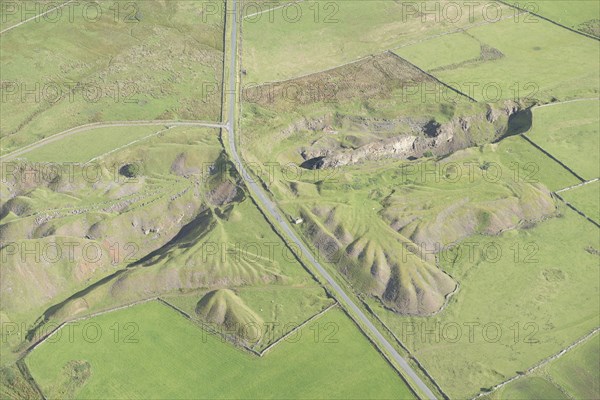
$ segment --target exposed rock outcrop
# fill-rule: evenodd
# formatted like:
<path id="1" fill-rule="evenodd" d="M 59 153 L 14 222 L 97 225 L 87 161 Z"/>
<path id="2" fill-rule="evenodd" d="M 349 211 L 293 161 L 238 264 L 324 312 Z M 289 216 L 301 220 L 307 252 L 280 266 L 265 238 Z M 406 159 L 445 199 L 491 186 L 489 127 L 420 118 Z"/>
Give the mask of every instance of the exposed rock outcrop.
<path id="1" fill-rule="evenodd" d="M 306 168 L 329 168 L 355 164 L 366 161 L 372 161 L 390 158 L 406 160 L 420 158 L 424 156 L 443 156 L 465 148 L 479 145 L 496 141 L 505 136 L 515 133 L 525 122 L 516 118 L 522 110 L 522 105 L 511 101 L 507 101 L 499 106 L 488 105 L 486 113 L 467 116 L 455 117 L 447 123 L 439 123 L 433 120 L 422 123 L 415 130 L 415 121 L 404 130 L 413 130 L 413 132 L 371 142 L 355 149 L 333 148 L 325 148 L 321 146 L 313 146 L 301 149 L 301 155 L 305 161 L 300 165 Z M 514 125 L 513 120 L 520 123 Z"/>

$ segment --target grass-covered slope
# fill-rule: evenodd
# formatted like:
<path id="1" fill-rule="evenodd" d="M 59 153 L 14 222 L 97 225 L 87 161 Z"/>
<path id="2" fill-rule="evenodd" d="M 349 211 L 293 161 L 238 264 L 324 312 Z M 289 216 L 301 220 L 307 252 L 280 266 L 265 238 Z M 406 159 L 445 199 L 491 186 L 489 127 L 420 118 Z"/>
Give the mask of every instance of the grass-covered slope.
<path id="1" fill-rule="evenodd" d="M 303 228 L 305 234 L 314 245 L 322 250 L 323 255 L 330 250 L 329 258 L 333 257 L 338 268 L 352 283 L 358 291 L 378 297 L 389 307 L 402 313 L 426 315 L 435 312 L 443 306 L 446 296 L 454 290 L 455 282 L 435 266 L 412 255 L 405 247 L 410 242 L 379 221 L 362 218 L 356 212 L 352 212 L 352 206 L 329 206 L 322 204 L 309 210 L 304 208 L 300 213 L 306 221 Z"/>
<path id="2" fill-rule="evenodd" d="M 600 223 L 600 181 L 595 181 L 595 182 L 563 192 L 560 193 L 560 196 L 579 210 L 591 219 L 599 223 Z"/>
<path id="3" fill-rule="evenodd" d="M 464 242 L 477 235 L 495 236 L 507 231 L 525 228 L 557 215 L 556 201 L 537 176 L 528 176 L 514 169 L 512 148 L 502 144 L 495 144 L 476 149 L 462 150 L 444 159 L 405 163 L 387 161 L 385 170 L 381 170 L 381 163 L 364 163 L 359 166 L 336 169 L 333 174 L 318 178 L 307 176 L 289 181 L 282 176 L 269 187 L 273 195 L 281 200 L 282 208 L 291 216 L 303 216 L 304 222 L 298 227 L 325 260 L 331 260 L 336 269 L 341 272 L 358 292 L 365 293 L 380 299 L 385 306 L 401 314 L 427 315 L 439 311 L 456 287 L 456 281 L 438 267 L 436 256 L 446 248 Z"/>
<path id="4" fill-rule="evenodd" d="M 566 399 L 571 398 L 592 399 L 600 397 L 600 375 L 597 367 L 600 349 L 600 338 L 596 334 L 583 343 L 579 344 L 562 355 L 557 359 L 552 360 L 532 372 L 528 376 L 512 382 L 500 388 L 488 396 L 482 398 L 491 400 L 509 400 L 527 398 L 549 398 Z"/>
<path id="5" fill-rule="evenodd" d="M 537 0 L 525 3 L 514 0 L 508 0 L 507 2 L 560 24 L 583 33 L 600 38 L 600 6 L 597 1 L 591 0 L 580 0 L 576 3 L 566 0 Z M 530 20 L 538 20 L 538 18 L 530 17 Z"/>
<path id="6" fill-rule="evenodd" d="M 555 213 L 554 201 L 545 186 L 513 176 L 514 163 L 504 160 L 499 163 L 494 153 L 498 146 L 486 144 L 526 131 L 531 126 L 531 113 L 524 103 L 509 101 L 494 104 L 478 103 L 454 91 L 405 60 L 389 52 L 327 71 L 287 81 L 256 86 L 246 90 L 242 110 L 243 126 L 241 136 L 248 160 L 276 160 L 285 167 L 277 168 L 275 179 L 261 175 L 272 194 L 291 217 L 301 216 L 305 221 L 300 227 L 307 240 L 318 249 L 333 253 L 337 258 L 336 267 L 358 292 L 377 297 L 390 309 L 403 314 L 429 315 L 441 309 L 458 284 L 436 266 L 434 255 L 443 248 L 477 234 L 492 235 L 543 219 Z M 273 147 L 260 146 L 263 141 L 278 143 Z M 391 160 L 417 160 L 422 162 L 397 163 Z M 293 163 L 301 168 L 290 175 Z"/>
<path id="7" fill-rule="evenodd" d="M 193 128 L 176 128 L 161 136 L 156 136 L 106 155 L 92 164 L 66 164 L 73 167 L 48 179 L 40 179 L 45 164 L 34 164 L 20 160 L 11 163 L 12 169 L 7 169 L 3 189 L 7 195 L 1 205 L 0 237 L 3 241 L 2 322 L 27 323 L 27 329 L 3 341 L 6 362 L 43 335 L 49 323 L 58 323 L 91 313 L 154 297 L 245 286 L 294 285 L 300 288 L 318 288 L 317 284 L 288 252 L 253 203 L 246 197 L 244 187 L 218 141 L 218 131 Z M 303 293 L 299 291 L 285 298 L 295 302 Z M 35 254 L 23 255 L 23 249 L 39 249 Z M 92 168 L 99 173 L 90 180 Z M 326 303 L 324 291 L 318 297 Z M 320 311 L 316 305 L 310 312 Z"/>
<path id="8" fill-rule="evenodd" d="M 260 339 L 262 332 L 262 326 L 265 322 L 239 298 L 233 291 L 226 289 L 221 289 L 207 293 L 197 304 L 195 311 L 198 316 L 210 323 L 214 323 L 225 327 L 230 331 L 236 332 L 238 336 L 248 341 L 256 342 Z"/>
<path id="9" fill-rule="evenodd" d="M 484 23 L 491 18 L 483 10 L 489 7 L 505 16 L 515 15 L 510 7 L 497 2 L 481 3 L 442 0 L 435 5 L 427 6 L 423 3 L 409 3 L 381 0 L 369 1 L 347 1 L 331 4 L 326 1 L 300 2 L 286 10 L 282 8 L 258 17 L 248 17 L 243 22 L 243 52 L 242 57 L 249 81 L 261 83 L 283 80 L 333 67 L 404 44 L 418 41 L 475 24 Z M 442 13 L 442 9 L 447 10 L 448 18 Z M 435 11 L 427 13 L 426 9 Z"/>
<path id="10" fill-rule="evenodd" d="M 598 98 L 551 105 L 534 109 L 532 129 L 526 135 L 541 147 L 570 168 L 580 176 L 587 180 L 600 177 L 600 168 L 597 157 L 600 150 L 600 128 L 598 122 L 600 118 L 600 103 Z"/>
<path id="11" fill-rule="evenodd" d="M 443 156 L 460 149 L 490 143 L 506 136 L 520 133 L 529 128 L 531 115 L 524 102 L 506 101 L 492 104 L 478 103 L 438 81 L 405 60 L 387 52 L 354 63 L 316 74 L 284 82 L 250 87 L 244 91 L 242 113 L 244 129 L 240 135 L 248 158 L 262 160 L 274 158 L 281 163 L 294 162 L 306 168 L 322 168 L 335 167 L 391 158 L 408 160 L 429 155 Z M 271 149 L 260 145 L 264 140 L 278 143 Z"/>
<path id="12" fill-rule="evenodd" d="M 223 44 L 223 18 L 221 14 L 203 14 L 203 4 L 195 1 L 170 1 L 161 0 L 136 3 L 123 1 L 94 3 L 95 7 L 72 4 L 62 9 L 62 17 L 53 22 L 43 18 L 2 34 L 1 75 L 3 89 L 2 120 L 0 124 L 1 148 L 2 153 L 11 151 L 45 137 L 82 124 L 105 121 L 166 119 L 194 119 L 217 121 L 220 116 L 220 95 L 217 89 L 222 76 Z M 25 7 L 44 8 L 39 1 L 15 5 L 20 9 Z"/>
<path id="13" fill-rule="evenodd" d="M 436 37 L 394 50 L 397 54 L 418 65 L 441 80 L 481 101 L 508 99 L 530 98 L 545 102 L 598 96 L 600 80 L 597 75 L 599 51 L 597 40 L 585 37 L 535 17 L 522 16 L 517 20 L 510 18 L 494 23 L 483 24 L 464 31 L 460 31 L 441 37 Z M 469 51 L 453 51 L 452 47 L 447 46 L 447 42 L 460 43 Z M 494 49 L 491 57 L 486 49 Z M 478 47 L 482 51 L 476 55 Z"/>

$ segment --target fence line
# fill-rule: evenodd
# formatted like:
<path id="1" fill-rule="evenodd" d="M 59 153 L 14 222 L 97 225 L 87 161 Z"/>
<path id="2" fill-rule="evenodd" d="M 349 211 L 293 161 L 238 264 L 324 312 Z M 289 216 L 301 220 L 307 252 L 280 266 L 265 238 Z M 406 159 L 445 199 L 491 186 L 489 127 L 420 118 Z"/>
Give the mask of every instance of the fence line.
<path id="1" fill-rule="evenodd" d="M 570 345 L 563 349 L 557 353 L 542 360 L 522 373 L 523 374 L 518 374 L 501 383 L 494 386 L 489 390 L 484 392 L 480 392 L 470 400 L 474 400 L 478 398 L 489 394 L 506 385 L 511 382 L 528 375 L 538 369 L 550 362 L 562 356 L 573 348 L 579 345 L 590 338 L 594 335 L 599 331 L 600 331 L 600 327 L 597 327 L 583 337 L 579 339 Z"/>

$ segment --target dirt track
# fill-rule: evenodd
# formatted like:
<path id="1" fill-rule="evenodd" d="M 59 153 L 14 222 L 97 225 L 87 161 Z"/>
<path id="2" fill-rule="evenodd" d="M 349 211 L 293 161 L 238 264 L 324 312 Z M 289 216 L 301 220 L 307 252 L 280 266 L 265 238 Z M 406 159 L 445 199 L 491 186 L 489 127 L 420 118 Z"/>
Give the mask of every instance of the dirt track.
<path id="1" fill-rule="evenodd" d="M 197 121 L 173 121 L 167 120 L 163 121 L 157 120 L 146 120 L 144 121 L 123 121 L 105 122 L 86 124 L 71 128 L 46 138 L 0 157 L 0 161 L 8 161 L 53 142 L 60 140 L 75 134 L 95 129 L 107 127 L 145 126 L 194 126 L 214 128 L 223 128 L 226 126 L 220 123 Z"/>

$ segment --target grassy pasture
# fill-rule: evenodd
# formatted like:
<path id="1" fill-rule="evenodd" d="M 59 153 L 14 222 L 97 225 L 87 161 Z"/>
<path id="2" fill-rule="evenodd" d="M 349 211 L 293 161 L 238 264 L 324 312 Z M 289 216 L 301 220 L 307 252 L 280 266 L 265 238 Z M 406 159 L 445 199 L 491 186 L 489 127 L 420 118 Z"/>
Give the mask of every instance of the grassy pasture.
<path id="1" fill-rule="evenodd" d="M 341 2 L 313 1 L 300 2 L 285 13 L 285 8 L 274 10 L 271 21 L 265 13 L 260 17 L 244 19 L 243 65 L 248 74 L 245 82 L 259 83 L 283 80 L 328 68 L 355 60 L 366 55 L 375 53 L 430 36 L 457 29 L 483 20 L 482 4 L 475 5 L 472 19 L 467 12 L 462 12 L 459 19 L 440 17 L 440 12 L 427 15 L 419 14 L 419 3 L 410 4 L 414 9 L 400 2 L 378 1 L 345 1 Z M 510 8 L 496 3 L 505 14 L 511 13 Z M 450 2 L 444 0 L 440 2 L 440 9 Z M 466 10 L 465 2 L 458 2 L 459 6 Z"/>
<path id="2" fill-rule="evenodd" d="M 509 385 L 503 390 L 500 399 L 515 400 L 540 399 L 553 400 L 567 399 L 569 398 L 550 382 L 539 377 L 526 377 L 515 382 Z"/>
<path id="3" fill-rule="evenodd" d="M 566 0 L 537 0 L 526 2 L 525 3 L 517 0 L 507 0 L 507 2 L 516 4 L 522 7 L 524 6 L 528 10 L 566 26 L 597 37 L 600 37 L 600 5 L 597 1 L 591 0 L 578 0 L 577 2 Z"/>
<path id="4" fill-rule="evenodd" d="M 436 38 L 394 50 L 397 54 L 416 64 L 421 65 L 441 80 L 481 101 L 492 101 L 498 99 L 510 99 L 529 98 L 548 101 L 553 98 L 564 99 L 597 96 L 600 79 L 597 73 L 600 50 L 594 40 L 580 36 L 545 21 L 532 22 L 522 18 L 517 22 L 511 19 L 472 28 L 465 32 L 455 33 L 442 38 Z M 455 40 L 459 43 L 466 42 L 468 51 L 449 58 L 446 43 Z M 487 49 L 478 60 L 473 60 L 473 53 L 477 43 Z M 438 53 L 442 55 L 442 60 L 448 60 L 445 66 L 438 59 Z"/>
<path id="5" fill-rule="evenodd" d="M 257 334 L 259 340 L 251 343 L 254 350 L 261 351 L 303 322 L 333 303 L 332 299 L 327 298 L 322 288 L 314 286 L 296 286 L 271 285 L 266 286 L 244 287 L 236 288 L 235 292 L 248 308 L 252 310 L 258 317 L 254 320 L 262 328 Z M 201 325 L 207 322 L 198 317 L 195 311 L 200 299 L 205 295 L 206 291 L 178 295 L 163 296 L 164 300 L 191 315 Z M 240 337 L 236 331 L 234 338 Z M 230 336 L 234 329 L 230 329 L 231 332 L 227 332 Z"/>
<path id="6" fill-rule="evenodd" d="M 564 347 L 598 324 L 598 276 L 596 256 L 585 250 L 590 247 L 598 248 L 596 229 L 590 223 L 565 207 L 561 207 L 562 216 L 504 232 L 497 236 L 473 236 L 466 241 L 479 247 L 500 245 L 504 256 L 494 264 L 480 258 L 472 262 L 462 259 L 454 265 L 441 265 L 462 286 L 442 312 L 428 319 L 402 317 L 374 306 L 401 338 L 404 322 L 426 325 L 458 323 L 463 329 L 462 339 L 457 343 L 422 341 L 419 334 L 410 340 L 409 347 L 451 397 L 461 398 L 471 396 L 484 387 L 491 387 Z M 594 41 L 545 22 L 532 23 L 521 17 L 518 23 L 511 19 L 472 28 L 467 31 L 429 39 L 435 29 L 424 28 L 419 43 L 411 36 L 410 27 L 395 43 L 397 54 L 465 92 L 465 83 L 475 82 L 480 85 L 473 95 L 477 100 L 488 101 L 481 91 L 483 84 L 494 83 L 502 89 L 500 99 L 529 98 L 540 101 L 597 96 L 599 83 L 597 72 L 598 46 Z M 394 179 L 394 175 L 404 163 L 369 163 L 316 173 L 304 171 L 301 178 L 280 177 L 268 188 L 288 215 L 297 215 L 302 207 L 333 208 L 341 227 L 334 227 L 343 233 L 361 231 L 377 237 L 376 243 L 386 243 L 393 233 L 381 229 L 378 218 L 380 207 L 378 199 Z M 247 157 L 296 164 L 302 162 L 299 151 L 310 143 L 339 141 L 351 149 L 355 145 L 343 136 L 363 138 L 346 126 L 333 126 L 337 136 L 321 135 L 320 128 L 310 129 L 299 123 L 300 129 L 285 129 L 296 122 L 288 117 L 299 109 L 304 116 L 316 116 L 330 123 L 326 115 L 341 112 L 369 117 L 377 115 L 391 120 L 400 107 L 406 107 L 408 115 L 415 115 L 408 103 L 387 112 L 386 106 L 394 102 L 386 98 L 379 102 L 369 99 L 369 107 L 349 102 L 332 105 L 315 104 L 310 106 L 294 104 L 285 109 L 245 105 L 242 113 Z M 293 53 L 307 54 L 302 39 L 294 38 L 288 46 L 259 39 L 264 32 L 245 22 L 244 58 L 248 83 L 284 79 L 349 61 L 317 41 L 311 40 L 311 53 L 324 54 L 321 58 L 300 59 Z M 509 137 L 496 144 L 465 150 L 477 162 L 495 162 L 501 165 L 503 179 L 515 179 L 541 183 L 553 191 L 578 183 L 576 178 L 521 137 Z M 468 342 L 465 323 L 499 323 L 504 332 L 498 343 L 489 343 L 480 336 L 475 343 Z M 441 184 L 422 202 L 425 210 L 435 209 L 437 202 L 449 197 L 449 188 Z M 488 184 L 464 189 L 473 202 L 489 189 Z M 281 131 L 273 148 L 259 148 L 260 139 Z M 355 52 L 354 60 L 364 53 L 357 50 L 362 43 L 338 45 L 346 55 Z M 292 28 L 279 28 L 280 38 L 292 37 L 305 26 L 300 23 Z M 568 120 L 594 124 L 583 112 Z M 371 27 L 356 30 L 367 43 Z M 515 322 L 520 328 L 519 341 L 511 341 Z M 523 342 L 534 327 L 536 343 Z M 523 263 L 533 249 L 537 263 Z M 457 153 L 441 161 L 464 161 Z M 534 132 L 538 125 L 537 113 L 547 109 L 535 109 L 534 114 Z M 590 307 L 582 309 L 581 301 L 588 302 Z M 315 28 L 312 32 L 325 32 L 326 28 Z M 380 177 L 374 179 L 375 171 L 380 171 Z M 498 202 L 506 197 L 498 193 Z M 327 31 L 327 38 L 336 37 Z M 591 166 L 595 157 L 588 157 Z M 536 380 L 533 384 L 545 386 Z"/>
<path id="7" fill-rule="evenodd" d="M 548 372 L 551 378 L 554 382 L 562 387 L 575 398 L 583 399 L 587 398 L 591 399 L 600 397 L 600 372 L 598 369 L 598 360 L 600 356 L 600 338 L 597 334 L 580 346 L 572 350 L 567 354 L 559 359 L 551 363 Z"/>
<path id="8" fill-rule="evenodd" d="M 480 250 L 486 246 L 500 246 L 503 256 L 496 263 L 477 258 L 471 261 L 465 256 L 452 265 L 450 256 L 445 256 L 442 268 L 460 283 L 460 288 L 443 311 L 428 319 L 401 317 L 380 307 L 373 301 L 371 305 L 401 339 L 405 332 L 403 323 L 415 323 L 419 329 L 423 322 L 430 330 L 437 322 L 441 326 L 456 323 L 462 327 L 462 338 L 458 343 L 422 341 L 419 334 L 409 337 L 408 346 L 452 398 L 472 396 L 482 387 L 490 387 L 560 350 L 598 324 L 598 274 L 596 256 L 585 251 L 590 247 L 598 248 L 596 228 L 566 207 L 560 207 L 562 216 L 502 233 L 498 236 L 473 236 L 464 241 Z M 380 228 L 381 199 L 393 188 L 400 192 L 408 183 L 409 175 L 399 179 L 407 163 L 388 161 L 361 164 L 328 171 L 307 171 L 294 181 L 294 191 L 290 193 L 290 178 L 280 174 L 269 188 L 285 212 L 296 216 L 302 206 L 335 207 L 345 231 L 380 234 L 377 243 L 386 243 L 392 234 Z M 522 138 L 517 136 L 507 138 L 498 143 L 467 149 L 441 160 L 439 164 L 449 163 L 476 162 L 479 166 L 488 161 L 500 166 L 503 180 L 542 183 L 553 191 L 577 183 L 577 179 Z M 482 181 L 463 186 L 443 180 L 438 183 L 430 176 L 425 187 L 416 187 L 406 195 L 405 205 L 410 208 L 411 200 L 423 203 L 423 209 L 415 211 L 416 215 L 434 210 L 441 204 L 447 206 L 453 190 L 467 194 L 471 202 L 476 202 L 492 189 L 492 183 Z M 504 331 L 499 343 L 487 343 L 479 330 L 474 343 L 468 341 L 468 327 L 462 324 L 471 323 L 498 323 Z M 289 149 L 309 139 L 310 134 L 299 134 L 279 143 L 269 157 L 282 157 L 280 161 L 297 162 Z M 535 327 L 537 333 L 533 336 L 539 343 L 523 342 Z M 514 342 L 514 333 L 515 323 L 519 323 L 519 340 Z M 585 308 L 579 307 L 582 301 L 590 306 Z M 515 289 L 506 293 L 507 284 Z M 426 189 L 434 191 L 428 197 Z M 571 293 L 581 294 L 575 299 Z M 556 242 L 557 235 L 564 239 Z M 506 197 L 498 193 L 498 199 Z"/>
<path id="9" fill-rule="evenodd" d="M 600 222 L 600 181 L 595 182 L 560 193 L 563 198 L 596 222 Z"/>
<path id="10" fill-rule="evenodd" d="M 600 177 L 600 167 L 597 156 L 600 152 L 600 102 L 596 100 L 586 100 L 548 106 L 534 109 L 533 114 L 533 123 L 531 131 L 525 134 L 537 144 L 569 167 L 585 179 L 591 179 Z"/>
<path id="11" fill-rule="evenodd" d="M 481 55 L 481 43 L 466 32 L 461 32 L 442 36 L 432 39 L 423 41 L 417 44 L 411 45 L 404 45 L 400 48 L 393 51 L 401 56 L 406 55 L 411 62 L 423 69 L 427 71 L 434 71 L 436 69 L 467 62 L 471 60 L 474 64 Z M 411 51 L 412 47 L 418 47 L 419 51 Z"/>
<path id="12" fill-rule="evenodd" d="M 79 162 L 83 163 L 136 141 L 150 136 L 166 129 L 164 126 L 131 126 L 129 127 L 109 127 L 93 129 L 85 132 L 77 133 L 41 147 L 25 154 L 23 158 L 33 162 Z"/>
<path id="13" fill-rule="evenodd" d="M 9 28 L 34 16 L 42 13 L 56 6 L 59 2 L 51 0 L 22 0 L 18 1 L 3 1 L 0 5 L 0 31 Z"/>
<path id="14" fill-rule="evenodd" d="M 76 6 L 72 12 L 75 16 L 70 20 L 66 11 L 58 21 L 53 23 L 43 20 L 26 24 L 2 35 L 2 51 L 0 55 L 3 102 L 0 135 L 2 139 L 2 152 L 8 152 L 60 131 L 87 123 L 103 121 L 157 119 L 185 119 L 218 120 L 220 116 L 220 92 L 207 89 L 216 87 L 221 80 L 223 23 L 221 15 L 211 15 L 205 18 L 198 2 L 182 0 L 132 3 L 103 1 L 96 4 L 103 14 L 96 19 L 82 17 L 83 5 Z"/>
<path id="15" fill-rule="evenodd" d="M 88 343 L 79 336 L 70 344 L 65 335 L 54 343 L 45 342 L 26 358 L 26 362 L 47 397 L 54 397 L 59 393 L 64 398 L 92 399 L 99 398 L 212 398 L 362 398 L 413 398 L 406 386 L 346 316 L 340 310 L 333 310 L 317 320 L 312 330 L 308 326 L 302 329 L 297 342 L 283 342 L 262 359 L 242 352 L 217 338 L 204 332 L 165 306 L 153 302 L 97 317 L 89 322 L 98 324 L 103 334 L 97 343 Z M 61 385 L 61 373 L 71 360 L 89 363 L 92 372 L 86 379 Z M 125 330 L 116 342 L 113 333 L 117 323 L 122 330 L 129 321 L 139 328 L 133 339 L 137 339 L 137 343 L 125 343 Z M 318 326 L 320 330 L 316 341 L 315 333 Z"/>
<path id="16" fill-rule="evenodd" d="M 543 153 L 520 137 L 511 137 L 503 140 L 497 144 L 497 151 L 489 156 L 495 157 L 495 161 L 507 166 L 503 173 L 512 174 L 513 178 L 534 182 L 539 182 L 543 184 L 551 190 L 555 191 L 579 182 L 577 178 Z"/>
<path id="17" fill-rule="evenodd" d="M 460 283 L 461 288 L 452 298 L 444 311 L 426 320 L 402 317 L 377 307 L 377 312 L 403 341 L 451 397 L 473 396 L 482 388 L 490 387 L 533 365 L 540 360 L 557 352 L 598 325 L 600 305 L 598 298 L 600 276 L 597 267 L 597 256 L 585 251 L 589 246 L 597 248 L 597 228 L 566 207 L 563 216 L 546 221 L 532 228 L 506 232 L 496 237 L 471 237 L 468 242 L 477 249 L 492 248 L 501 249 L 486 260 L 482 251 L 467 252 L 465 246 L 456 261 L 452 262 L 456 253 L 447 253 L 440 257 L 442 267 Z M 490 336 L 484 336 L 482 327 L 486 324 L 497 324 L 502 331 L 499 338 L 494 328 L 489 328 Z M 469 337 L 468 324 L 475 323 L 473 341 Z M 456 328 L 456 324 L 461 327 L 461 334 L 455 342 Z M 423 334 L 425 329 L 431 329 L 435 334 Z M 563 239 L 557 241 L 557 234 Z"/>
<path id="18" fill-rule="evenodd" d="M 491 400 L 513 400 L 539 398 L 548 399 L 565 399 L 569 398 L 586 399 L 597 399 L 600 395 L 600 377 L 598 369 L 598 360 L 600 348 L 599 338 L 597 334 L 593 337 L 584 342 L 557 359 L 551 361 L 524 378 L 519 379 L 504 386 L 484 398 Z"/>

